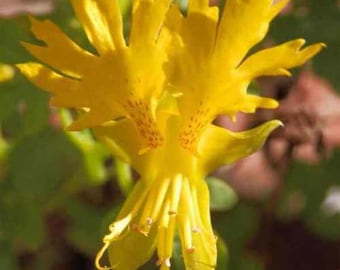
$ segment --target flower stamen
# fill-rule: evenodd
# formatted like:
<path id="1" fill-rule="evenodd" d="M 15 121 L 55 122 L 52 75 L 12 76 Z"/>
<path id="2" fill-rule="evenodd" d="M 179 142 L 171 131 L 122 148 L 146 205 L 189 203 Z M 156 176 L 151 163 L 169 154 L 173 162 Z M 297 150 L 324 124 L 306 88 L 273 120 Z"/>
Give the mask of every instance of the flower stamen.
<path id="1" fill-rule="evenodd" d="M 167 214 L 169 210 L 170 204 L 170 200 L 168 195 L 165 201 L 163 209 L 163 213 L 159 223 L 159 232 L 158 236 L 157 247 L 158 255 L 159 259 L 157 263 L 163 269 L 169 269 L 171 265 L 170 260 L 172 254 L 173 244 L 173 240 L 175 231 L 176 223 L 176 216 L 171 216 Z"/>
<path id="2" fill-rule="evenodd" d="M 183 246 L 185 250 L 189 253 L 193 252 L 194 250 L 192 235 L 192 226 L 189 218 L 187 217 L 182 216 L 183 220 L 181 221 L 182 231 L 182 235 L 184 236 L 180 237 L 183 239 Z"/>
<path id="3" fill-rule="evenodd" d="M 196 234 L 202 233 L 202 229 L 198 227 L 194 228 L 192 230 L 193 233 L 198 233 Z"/>
<path id="4" fill-rule="evenodd" d="M 171 267 L 170 258 L 166 258 L 164 259 L 159 259 L 156 264 L 157 266 L 161 267 L 160 270 L 169 269 Z"/>
<path id="5" fill-rule="evenodd" d="M 142 215 L 139 222 L 139 231 L 147 236 L 153 223 L 153 222 L 157 220 L 161 209 L 170 184 L 170 178 L 160 179 L 159 181 L 155 181 L 149 193 L 148 197 L 146 201 Z"/>
<path id="6" fill-rule="evenodd" d="M 177 174 L 173 180 L 172 179 L 171 188 L 171 194 L 170 207 L 169 212 L 168 210 L 169 215 L 176 215 L 178 210 L 179 201 L 180 201 L 182 185 L 183 177 L 181 174 Z"/>
<path id="7" fill-rule="evenodd" d="M 183 204 L 183 208 L 185 208 L 185 214 L 186 212 L 189 220 L 190 220 L 191 228 L 197 228 L 197 221 L 199 221 L 199 219 L 197 219 L 195 208 L 192 199 L 192 193 L 190 187 L 189 179 L 185 178 L 183 182 L 182 195 Z"/>

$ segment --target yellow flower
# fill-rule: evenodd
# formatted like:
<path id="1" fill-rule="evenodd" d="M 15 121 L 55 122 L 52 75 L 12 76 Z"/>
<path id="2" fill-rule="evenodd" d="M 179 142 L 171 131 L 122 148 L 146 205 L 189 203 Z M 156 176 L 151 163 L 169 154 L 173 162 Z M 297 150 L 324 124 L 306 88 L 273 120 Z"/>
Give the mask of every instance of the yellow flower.
<path id="1" fill-rule="evenodd" d="M 2 82 L 12 79 L 14 75 L 14 69 L 10 66 L 9 65 L 0 63 L 0 82 Z"/>
<path id="2" fill-rule="evenodd" d="M 228 0 L 220 19 L 217 7 L 210 7 L 208 0 L 191 0 L 185 18 L 181 13 L 177 5 L 165 0 L 135 0 L 132 9 L 132 23 L 128 43 L 122 35 L 122 20 L 117 0 L 72 0 L 75 11 L 97 53 L 93 54 L 84 50 L 69 39 L 51 22 L 31 19 L 33 34 L 47 46 L 23 44 L 32 54 L 45 64 L 31 63 L 19 64 L 18 68 L 37 86 L 54 94 L 50 103 L 56 106 L 78 108 L 85 113 L 68 128 L 74 130 L 92 127 L 96 136 L 110 148 L 114 156 L 130 164 L 140 174 L 140 178 L 115 221 L 109 228 L 110 232 L 103 238 L 104 246 L 97 256 L 96 263 L 98 269 L 108 269 L 100 265 L 100 259 L 108 249 L 111 267 L 126 270 L 136 269 L 145 263 L 157 248 L 159 269 L 169 269 L 175 232 L 180 236 L 186 268 L 195 270 L 214 269 L 216 264 L 216 239 L 211 226 L 209 210 L 209 192 L 204 179 L 207 174 L 223 164 L 230 163 L 254 152 L 261 147 L 269 133 L 282 123 L 273 120 L 251 130 L 235 133 L 213 125 L 212 122 L 218 114 L 225 114 L 234 119 L 237 112 L 253 113 L 257 108 L 274 108 L 279 104 L 274 100 L 247 94 L 247 87 L 254 78 L 263 75 L 289 75 L 288 69 L 302 64 L 323 48 L 321 43 L 301 49 L 305 41 L 301 39 L 288 42 L 270 49 L 263 50 L 245 58 L 249 50 L 265 37 L 270 20 L 287 4 L 286 0 L 272 4 L 272 0 Z"/>

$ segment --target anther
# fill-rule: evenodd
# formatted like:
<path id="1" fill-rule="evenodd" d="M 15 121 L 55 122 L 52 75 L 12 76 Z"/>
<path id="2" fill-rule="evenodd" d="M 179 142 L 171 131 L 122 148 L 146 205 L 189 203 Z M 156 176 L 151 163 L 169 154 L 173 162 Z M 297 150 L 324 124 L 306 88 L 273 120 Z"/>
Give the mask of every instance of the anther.
<path id="1" fill-rule="evenodd" d="M 150 228 L 153 223 L 153 221 L 151 217 L 148 217 L 146 222 L 149 227 L 150 225 Z"/>
<path id="2" fill-rule="evenodd" d="M 149 230 L 150 228 L 149 225 L 147 229 L 146 230 L 145 226 L 140 226 L 142 227 L 138 227 L 136 231 L 137 232 L 145 236 L 146 238 L 149 234 Z"/>
<path id="3" fill-rule="evenodd" d="M 170 268 L 171 266 L 170 259 L 168 258 L 164 259 L 159 259 L 156 263 L 157 266 L 160 266 L 164 264 L 166 267 Z"/>
<path id="4" fill-rule="evenodd" d="M 173 210 L 169 210 L 168 213 L 170 215 L 176 215 L 177 213 L 177 212 Z"/>
<path id="5" fill-rule="evenodd" d="M 137 224 L 132 224 L 131 227 L 132 230 L 136 232 L 138 232 L 139 231 L 138 226 Z"/>
<path id="6" fill-rule="evenodd" d="M 195 251 L 195 247 L 190 247 L 186 249 L 187 253 L 191 254 L 192 253 Z"/>
<path id="7" fill-rule="evenodd" d="M 201 233 L 202 232 L 201 228 L 197 227 L 196 227 L 192 229 L 192 232 L 195 233 Z"/>

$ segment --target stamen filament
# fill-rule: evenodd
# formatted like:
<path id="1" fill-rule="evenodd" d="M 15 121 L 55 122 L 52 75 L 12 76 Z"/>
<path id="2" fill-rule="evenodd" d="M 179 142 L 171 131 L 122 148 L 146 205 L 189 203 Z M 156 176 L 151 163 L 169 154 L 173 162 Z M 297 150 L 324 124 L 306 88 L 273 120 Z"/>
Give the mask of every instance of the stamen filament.
<path id="1" fill-rule="evenodd" d="M 116 220 L 120 220 L 124 218 L 127 214 L 127 213 L 131 215 L 132 219 L 136 215 L 142 204 L 145 201 L 146 197 L 150 190 L 150 188 L 145 188 L 142 181 L 139 181 L 134 188 L 131 193 L 128 199 L 125 203 L 120 213 L 117 217 Z M 109 228 L 110 230 L 114 223 L 113 223 L 112 223 Z M 140 192 L 143 193 L 139 196 L 135 196 L 140 193 Z M 133 200 L 133 198 L 137 198 L 137 201 Z M 127 209 L 129 209 L 132 208 L 131 212 Z"/>
<path id="2" fill-rule="evenodd" d="M 147 198 L 143 208 L 144 208 L 142 214 L 140 218 L 139 225 L 136 227 L 140 228 L 144 227 L 148 222 L 148 221 L 151 217 L 151 213 L 154 201 L 155 195 L 156 197 L 157 187 L 156 189 L 153 185 L 150 190 Z M 155 184 L 156 183 L 152 184 L 155 185 Z"/>
<path id="3" fill-rule="evenodd" d="M 193 205 L 192 197 L 189 180 L 188 178 L 184 178 L 182 192 L 182 198 L 184 206 L 187 208 L 186 212 L 190 221 L 192 228 L 197 228 L 197 220 L 198 220 L 195 214 L 194 203 Z"/>
<path id="4" fill-rule="evenodd" d="M 203 228 L 204 229 L 205 229 L 202 220 L 199 207 L 197 195 L 197 191 L 196 184 L 192 184 L 190 185 L 191 195 L 191 201 L 193 205 L 193 209 L 192 207 L 194 214 L 196 223 L 197 222 L 198 227 L 194 227 L 193 230 L 193 232 L 201 232 Z"/>
<path id="5" fill-rule="evenodd" d="M 162 215 L 159 224 L 158 232 L 157 249 L 159 259 L 157 263 L 157 264 L 161 266 L 162 267 L 160 268 L 165 270 L 170 268 L 170 259 L 172 251 L 172 249 L 169 253 L 167 247 L 168 245 L 169 237 L 169 233 L 172 234 L 170 239 L 172 243 L 173 234 L 174 232 L 169 231 L 169 226 L 170 216 L 166 213 L 168 213 L 170 204 L 170 200 L 167 198 L 163 208 Z"/>
<path id="6" fill-rule="evenodd" d="M 193 206 L 191 201 L 190 192 L 189 182 L 187 178 L 183 178 L 182 188 L 179 213 L 178 218 L 178 222 L 182 241 L 183 249 L 190 253 L 194 251 L 193 241 L 192 236 L 192 229 L 195 228 L 194 213 L 192 208 Z"/>
<path id="7" fill-rule="evenodd" d="M 183 176 L 180 174 L 179 174 L 175 176 L 176 177 L 172 180 L 171 189 L 171 198 L 170 205 L 169 214 L 177 214 L 179 202 L 180 201 Z"/>
<path id="8" fill-rule="evenodd" d="M 168 178 L 166 178 L 166 179 L 162 181 L 162 184 L 160 188 L 159 187 L 158 195 L 155 202 L 155 205 L 152 212 L 151 217 L 154 220 L 156 220 L 158 216 L 164 201 L 165 197 L 168 192 L 169 187 L 170 183 L 170 179 Z M 168 208 L 166 212 L 167 214 L 169 210 L 169 207 L 166 208 Z"/>
<path id="9" fill-rule="evenodd" d="M 150 191 L 148 195 L 147 201 L 146 201 L 143 212 L 139 222 L 139 226 L 138 227 L 140 232 L 146 235 L 148 235 L 150 229 L 152 224 L 157 220 L 159 213 L 163 204 L 163 202 L 169 187 L 170 180 L 169 178 L 165 178 L 154 182 Z"/>
<path id="10" fill-rule="evenodd" d="M 169 223 L 166 237 L 165 254 L 170 257 L 172 257 L 171 256 L 173 249 L 173 245 L 174 241 L 173 240 L 175 232 L 176 224 L 176 219 L 174 216 L 170 216 L 169 219 Z"/>
<path id="11" fill-rule="evenodd" d="M 158 265 L 160 266 L 160 270 L 167 270 L 171 268 L 170 259 L 172 255 L 173 247 L 173 240 L 175 232 L 176 224 L 176 218 L 178 210 L 178 207 L 181 196 L 181 188 L 183 179 L 182 175 L 178 174 L 171 181 L 170 191 L 166 197 L 166 201 L 163 208 L 162 213 L 161 219 L 159 223 L 158 246 L 158 258 L 159 256 Z"/>
<path id="12" fill-rule="evenodd" d="M 192 226 L 190 220 L 187 218 L 185 218 L 183 222 L 183 232 L 184 246 L 186 250 L 188 253 L 192 253 L 194 250 L 194 248 L 192 238 L 192 229 L 191 231 Z"/>

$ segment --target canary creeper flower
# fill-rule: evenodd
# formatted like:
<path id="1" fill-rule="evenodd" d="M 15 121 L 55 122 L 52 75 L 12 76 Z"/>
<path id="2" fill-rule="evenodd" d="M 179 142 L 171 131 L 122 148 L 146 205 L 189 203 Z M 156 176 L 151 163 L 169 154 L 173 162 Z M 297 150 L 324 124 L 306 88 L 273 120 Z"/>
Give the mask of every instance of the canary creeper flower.
<path id="1" fill-rule="evenodd" d="M 132 21 L 129 37 L 124 39 L 122 29 L 122 19 L 117 0 L 71 0 L 76 14 L 97 53 L 89 53 L 68 38 L 50 21 L 41 21 L 31 18 L 32 30 L 36 38 L 44 42 L 45 47 L 24 43 L 25 48 L 42 63 L 20 63 L 18 67 L 25 76 L 40 88 L 52 93 L 51 104 L 60 107 L 77 108 L 84 113 L 67 129 L 72 130 L 92 128 L 97 138 L 108 146 L 115 157 L 127 162 L 139 173 L 140 177 L 116 219 L 109 228 L 109 233 L 103 238 L 104 246 L 97 254 L 96 263 L 97 269 L 112 269 L 129 270 L 136 269 L 149 260 L 156 249 L 161 270 L 170 269 L 174 235 L 179 233 L 186 269 L 197 270 L 212 269 L 216 268 L 216 239 L 211 225 L 209 207 L 209 191 L 204 180 L 207 174 L 223 164 L 231 163 L 258 150 L 272 130 L 282 124 L 275 119 L 250 130 L 236 133 L 211 124 L 218 114 L 225 114 L 234 119 L 238 112 L 253 113 L 257 108 L 274 109 L 278 104 L 275 100 L 246 93 L 249 83 L 260 75 L 290 75 L 288 69 L 301 65 L 317 53 L 324 45 L 320 43 L 302 49 L 305 40 L 297 39 L 247 56 L 250 49 L 265 37 L 271 20 L 281 11 L 288 1 L 256 0 L 227 0 L 224 8 L 220 15 L 217 7 L 210 7 L 208 0 L 190 0 L 186 16 L 180 12 L 178 5 L 167 0 L 134 0 L 132 10 Z M 102 266 L 101 259 L 107 250 L 111 267 Z"/>

